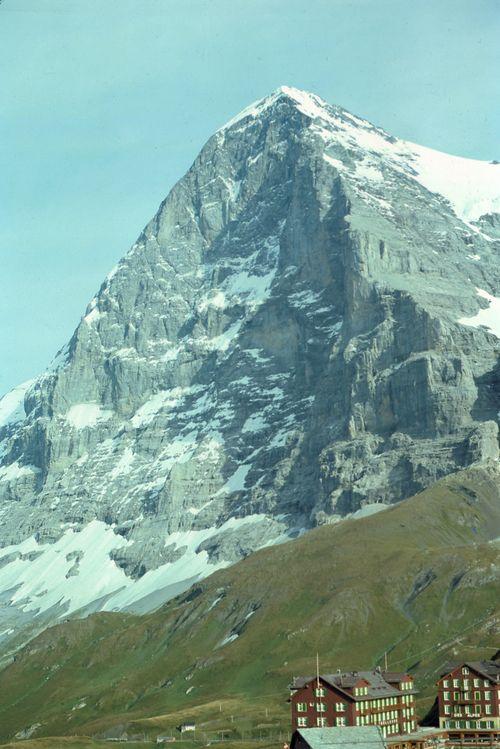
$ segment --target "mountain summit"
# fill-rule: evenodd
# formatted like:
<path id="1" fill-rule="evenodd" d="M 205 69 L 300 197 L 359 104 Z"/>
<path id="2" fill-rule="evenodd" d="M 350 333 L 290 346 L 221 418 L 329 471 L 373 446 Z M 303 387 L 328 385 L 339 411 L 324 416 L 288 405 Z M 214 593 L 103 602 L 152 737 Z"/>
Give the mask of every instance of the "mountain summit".
<path id="1" fill-rule="evenodd" d="M 319 524 L 402 500 L 461 467 L 498 456 L 500 297 L 500 165 L 453 157 L 399 139 L 314 95 L 285 86 L 241 112 L 211 137 L 185 176 L 175 186 L 137 240 L 92 299 L 71 340 L 43 375 L 0 400 L 0 602 L 4 637 L 78 611 L 153 608 L 197 580 L 263 546 L 281 542 Z"/>

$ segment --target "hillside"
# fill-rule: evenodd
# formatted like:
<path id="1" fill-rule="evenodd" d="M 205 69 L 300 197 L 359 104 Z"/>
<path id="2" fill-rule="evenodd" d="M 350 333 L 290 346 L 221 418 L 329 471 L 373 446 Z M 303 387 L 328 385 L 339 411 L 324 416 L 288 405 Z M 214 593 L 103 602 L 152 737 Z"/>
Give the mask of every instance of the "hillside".
<path id="1" fill-rule="evenodd" d="M 370 516 L 320 527 L 291 542 L 263 549 L 227 569 L 219 571 L 153 613 L 142 616 L 119 613 L 98 613 L 82 620 L 71 620 L 45 631 L 20 652 L 13 663 L 0 673 L 0 738 L 7 740 L 20 730 L 41 723 L 36 735 L 97 734 L 119 725 L 151 733 L 170 729 L 182 719 L 195 716 L 206 732 L 224 728 L 234 735 L 257 730 L 258 724 L 288 729 L 287 685 L 292 676 L 313 671 L 316 651 L 324 670 L 380 664 L 387 650 L 390 666 L 412 670 L 422 689 L 418 707 L 422 716 L 431 704 L 436 670 L 453 655 L 489 657 L 498 645 L 498 590 L 500 518 L 500 467 L 493 462 L 451 475 L 407 501 Z"/>

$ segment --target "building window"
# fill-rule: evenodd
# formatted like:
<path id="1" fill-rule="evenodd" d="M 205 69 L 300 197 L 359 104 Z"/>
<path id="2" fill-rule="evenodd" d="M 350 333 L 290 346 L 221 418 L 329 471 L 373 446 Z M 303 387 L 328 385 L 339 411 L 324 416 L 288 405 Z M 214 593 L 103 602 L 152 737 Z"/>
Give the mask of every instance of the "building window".
<path id="1" fill-rule="evenodd" d="M 308 724 L 308 718 L 303 716 L 302 717 L 298 717 L 297 722 L 298 727 L 306 727 Z"/>
<path id="2" fill-rule="evenodd" d="M 462 670 L 462 674 L 466 675 L 469 674 L 469 669 L 467 667 L 463 667 Z"/>
<path id="3" fill-rule="evenodd" d="M 325 695 L 325 689 L 323 688 L 316 688 L 315 691 L 315 696 L 318 697 L 324 697 Z"/>
<path id="4" fill-rule="evenodd" d="M 443 686 L 444 688 L 448 688 L 450 684 L 449 685 L 449 680 L 444 680 L 443 682 Z"/>
<path id="5" fill-rule="evenodd" d="M 481 684 L 480 679 L 475 678 L 473 681 L 474 681 L 474 687 L 479 687 Z"/>
<path id="6" fill-rule="evenodd" d="M 479 701 L 481 698 L 481 692 L 479 691 L 475 691 L 474 694 L 474 700 L 475 700 Z"/>
<path id="7" fill-rule="evenodd" d="M 319 727 L 324 727 L 327 725 L 326 718 L 324 717 L 317 717 L 316 720 L 316 725 Z"/>
<path id="8" fill-rule="evenodd" d="M 491 700 L 491 692 L 489 691 L 485 691 L 484 695 L 484 699 L 488 701 Z"/>
<path id="9" fill-rule="evenodd" d="M 492 713 L 492 706 L 490 705 L 486 705 L 485 708 L 485 712 L 487 715 L 491 715 Z"/>
<path id="10" fill-rule="evenodd" d="M 336 726 L 340 727 L 341 726 L 346 726 L 346 718 L 344 717 L 337 717 L 336 720 Z"/>
<path id="11" fill-rule="evenodd" d="M 307 703 L 302 702 L 298 702 L 296 707 L 298 712 L 307 712 Z"/>
<path id="12" fill-rule="evenodd" d="M 483 682 L 485 687 L 488 687 L 489 686 L 489 682 L 488 680 L 484 680 L 484 682 Z"/>
<path id="13" fill-rule="evenodd" d="M 453 679 L 453 685 L 455 688 L 460 686 L 460 680 L 458 679 Z"/>
<path id="14" fill-rule="evenodd" d="M 346 710 L 346 704 L 341 702 L 337 703 L 336 704 L 336 710 L 342 712 Z"/>
<path id="15" fill-rule="evenodd" d="M 316 711 L 319 712 L 326 712 L 326 704 L 324 703 L 316 703 Z"/>
<path id="16" fill-rule="evenodd" d="M 445 691 L 443 696 L 445 701 L 449 701 L 450 699 L 450 693 L 449 691 Z"/>
<path id="17" fill-rule="evenodd" d="M 459 700 L 460 698 L 460 693 L 458 692 L 454 692 L 454 700 Z"/>
<path id="18" fill-rule="evenodd" d="M 450 705 L 445 705 L 444 708 L 444 713 L 445 715 L 449 715 L 451 713 L 451 709 Z"/>

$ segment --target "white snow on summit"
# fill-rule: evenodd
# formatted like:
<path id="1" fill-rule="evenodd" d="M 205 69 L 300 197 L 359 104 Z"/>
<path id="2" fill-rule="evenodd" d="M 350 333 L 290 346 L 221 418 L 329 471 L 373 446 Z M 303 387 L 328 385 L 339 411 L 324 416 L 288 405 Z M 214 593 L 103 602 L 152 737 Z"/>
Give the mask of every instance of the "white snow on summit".
<path id="1" fill-rule="evenodd" d="M 467 221 L 475 221 L 483 215 L 494 213 L 500 213 L 500 164 L 454 156 L 415 144 L 410 144 L 416 158 L 415 168 L 418 173 L 416 179 L 425 187 L 432 192 L 439 193 L 449 200 L 457 216 Z"/>
<path id="2" fill-rule="evenodd" d="M 294 101 L 298 110 L 311 119 L 311 128 L 325 140 L 325 144 L 338 142 L 348 148 L 356 147 L 389 161 L 392 166 L 412 177 L 431 192 L 436 193 L 448 200 L 457 216 L 465 222 L 475 221 L 485 214 L 500 213 L 500 164 L 471 159 L 448 154 L 404 140 L 392 138 L 381 129 L 362 119 L 328 103 L 316 95 L 292 87 L 282 86 L 270 95 L 252 104 L 227 123 L 219 132 L 223 132 L 237 125 L 243 128 L 246 119 L 250 125 L 259 116 L 284 96 Z M 374 164 L 360 167 L 358 175 L 379 181 L 381 177 Z M 325 156 L 329 163 L 342 170 L 342 162 L 329 156 Z"/>

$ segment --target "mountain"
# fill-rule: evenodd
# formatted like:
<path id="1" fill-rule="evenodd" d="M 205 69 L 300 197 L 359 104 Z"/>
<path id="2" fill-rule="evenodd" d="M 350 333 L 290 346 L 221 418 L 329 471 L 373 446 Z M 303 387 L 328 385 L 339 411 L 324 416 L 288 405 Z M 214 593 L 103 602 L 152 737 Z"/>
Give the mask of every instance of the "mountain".
<path id="1" fill-rule="evenodd" d="M 442 154 L 398 139 L 312 94 L 284 87 L 248 108 L 213 135 L 89 305 L 72 338 L 45 373 L 4 397 L 0 404 L 0 593 L 1 641 L 5 652 L 58 618 L 100 610 L 149 611 L 208 575 L 265 546 L 276 544 L 352 513 L 369 512 L 413 495 L 454 470 L 498 457 L 500 297 L 500 166 Z"/>
<path id="2" fill-rule="evenodd" d="M 171 733 L 180 722 L 196 719 L 199 738 L 212 737 L 222 730 L 235 738 L 281 729 L 286 737 L 290 723 L 287 687 L 293 675 L 314 673 L 317 651 L 323 671 L 383 665 L 385 651 L 391 668 L 412 670 L 418 684 L 417 711 L 422 718 L 434 700 L 436 674 L 446 661 L 466 654 L 469 659 L 491 657 L 498 645 L 499 602 L 498 593 L 500 519 L 500 466 L 495 461 L 448 476 L 420 494 L 372 516 L 323 526 L 285 544 L 260 550 L 232 567 L 217 572 L 154 612 L 144 615 L 99 612 L 85 619 L 72 620 L 46 630 L 17 654 L 14 662 L 0 673 L 0 741 L 39 724 L 34 736 L 73 734 L 119 736 L 125 729 L 130 735 L 146 732 L 153 740 L 160 733 Z"/>

